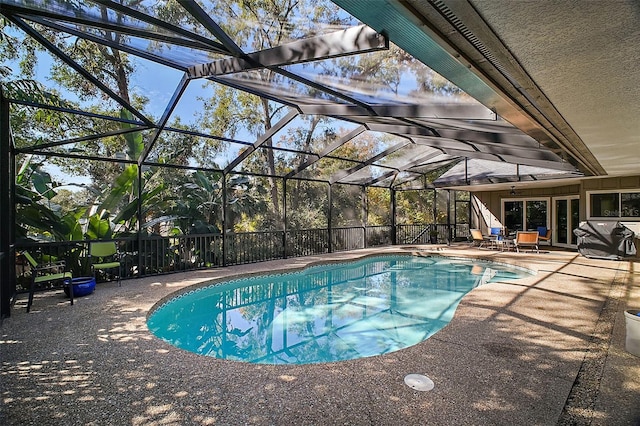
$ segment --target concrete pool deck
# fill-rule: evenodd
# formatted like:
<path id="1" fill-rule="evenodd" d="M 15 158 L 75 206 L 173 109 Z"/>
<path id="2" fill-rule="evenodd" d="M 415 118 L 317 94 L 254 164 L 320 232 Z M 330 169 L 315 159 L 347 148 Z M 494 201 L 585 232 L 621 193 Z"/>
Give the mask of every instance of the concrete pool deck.
<path id="1" fill-rule="evenodd" d="M 61 291 L 37 293 L 31 313 L 26 313 L 26 298 L 22 296 L 0 328 L 0 425 L 243 425 L 553 425 L 557 424 L 640 425 L 640 358 L 625 351 L 625 309 L 640 309 L 640 259 L 616 261 L 583 258 L 575 252 L 555 250 L 542 254 L 505 253 L 471 248 L 467 245 L 446 247 L 424 246 L 378 248 L 129 280 L 121 283 L 100 283 L 94 294 L 77 299 L 72 307 Z M 185 352 L 155 338 L 146 327 L 146 315 L 158 300 L 177 290 L 207 280 L 237 274 L 297 267 L 318 261 L 356 258 L 365 254 L 411 251 L 493 259 L 537 270 L 536 276 L 517 281 L 492 283 L 473 290 L 462 300 L 451 323 L 425 342 L 391 354 L 337 363 L 295 366 L 256 365 L 220 360 Z M 417 392 L 404 384 L 403 378 L 413 372 L 431 377 L 436 387 L 428 392 Z"/>

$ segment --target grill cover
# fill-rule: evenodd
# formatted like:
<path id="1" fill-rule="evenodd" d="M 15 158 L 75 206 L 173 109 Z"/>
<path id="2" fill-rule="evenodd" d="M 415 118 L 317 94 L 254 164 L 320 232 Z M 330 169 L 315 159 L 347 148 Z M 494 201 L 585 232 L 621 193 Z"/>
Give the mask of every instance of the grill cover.
<path id="1" fill-rule="evenodd" d="M 580 226 L 573 231 L 577 238 L 577 244 L 579 253 L 584 256 L 590 258 L 596 258 L 620 260 L 626 256 L 634 256 L 636 253 L 636 248 L 634 242 L 635 232 L 617 221 L 587 221 L 581 223 Z"/>

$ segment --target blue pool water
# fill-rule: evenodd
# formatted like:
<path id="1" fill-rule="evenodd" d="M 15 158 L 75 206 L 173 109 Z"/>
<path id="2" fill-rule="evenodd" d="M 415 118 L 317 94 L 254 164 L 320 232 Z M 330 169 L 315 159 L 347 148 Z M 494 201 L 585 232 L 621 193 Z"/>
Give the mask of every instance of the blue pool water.
<path id="1" fill-rule="evenodd" d="M 303 364 L 339 361 L 388 353 L 414 345 L 429 338 L 448 323 L 463 296 L 477 286 L 490 281 L 519 279 L 529 274 L 525 271 L 487 262 L 454 258 L 399 255 L 366 258 L 360 261 L 311 267 L 299 272 L 245 278 L 198 288 L 176 297 L 152 312 L 148 319 L 148 327 L 156 336 L 180 348 L 210 357 L 264 364 Z"/>

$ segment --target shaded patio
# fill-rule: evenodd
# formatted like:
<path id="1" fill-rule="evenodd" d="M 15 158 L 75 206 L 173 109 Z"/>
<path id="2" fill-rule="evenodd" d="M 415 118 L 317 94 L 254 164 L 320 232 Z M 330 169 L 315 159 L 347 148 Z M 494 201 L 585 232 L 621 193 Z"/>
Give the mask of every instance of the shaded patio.
<path id="1" fill-rule="evenodd" d="M 45 419 L 51 424 L 500 424 L 637 424 L 640 418 L 638 377 L 640 373 L 639 359 L 624 350 L 625 326 L 623 310 L 640 305 L 640 262 L 586 259 L 573 252 L 553 250 L 545 254 L 516 254 L 474 249 L 464 246 L 413 246 L 376 248 L 375 253 L 411 252 L 488 258 L 538 270 L 537 275 L 515 282 L 492 283 L 475 289 L 464 298 L 450 324 L 427 341 L 387 355 L 337 363 L 296 366 L 252 365 L 199 356 L 175 348 L 150 335 L 145 323 L 149 310 L 161 299 L 174 291 L 211 279 L 248 273 L 293 268 L 328 260 L 356 258 L 375 251 L 361 250 L 125 281 L 119 289 L 116 283 L 101 283 L 96 292 L 69 305 L 62 295 L 51 292 L 39 294 L 31 314 L 25 314 L 24 299 L 18 300 L 14 314 L 3 322 L 1 352 L 3 409 L 0 420 L 4 424 L 40 423 Z M 402 382 L 408 373 L 427 374 L 436 384 L 431 392 L 415 392 Z"/>

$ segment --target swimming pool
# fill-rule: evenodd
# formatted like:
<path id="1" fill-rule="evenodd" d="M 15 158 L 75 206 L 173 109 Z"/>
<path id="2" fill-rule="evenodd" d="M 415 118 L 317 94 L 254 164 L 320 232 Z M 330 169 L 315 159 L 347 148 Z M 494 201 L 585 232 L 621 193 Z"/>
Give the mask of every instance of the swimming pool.
<path id="1" fill-rule="evenodd" d="M 384 354 L 417 344 L 433 335 L 450 321 L 461 298 L 474 288 L 489 281 L 518 279 L 530 274 L 524 270 L 484 261 L 435 256 L 388 255 L 365 258 L 354 262 L 335 263 L 307 268 L 302 271 L 243 278 L 200 287 L 179 295 L 158 307 L 149 316 L 147 324 L 153 334 L 179 348 L 211 357 L 262 364 L 303 364 L 339 361 Z"/>

